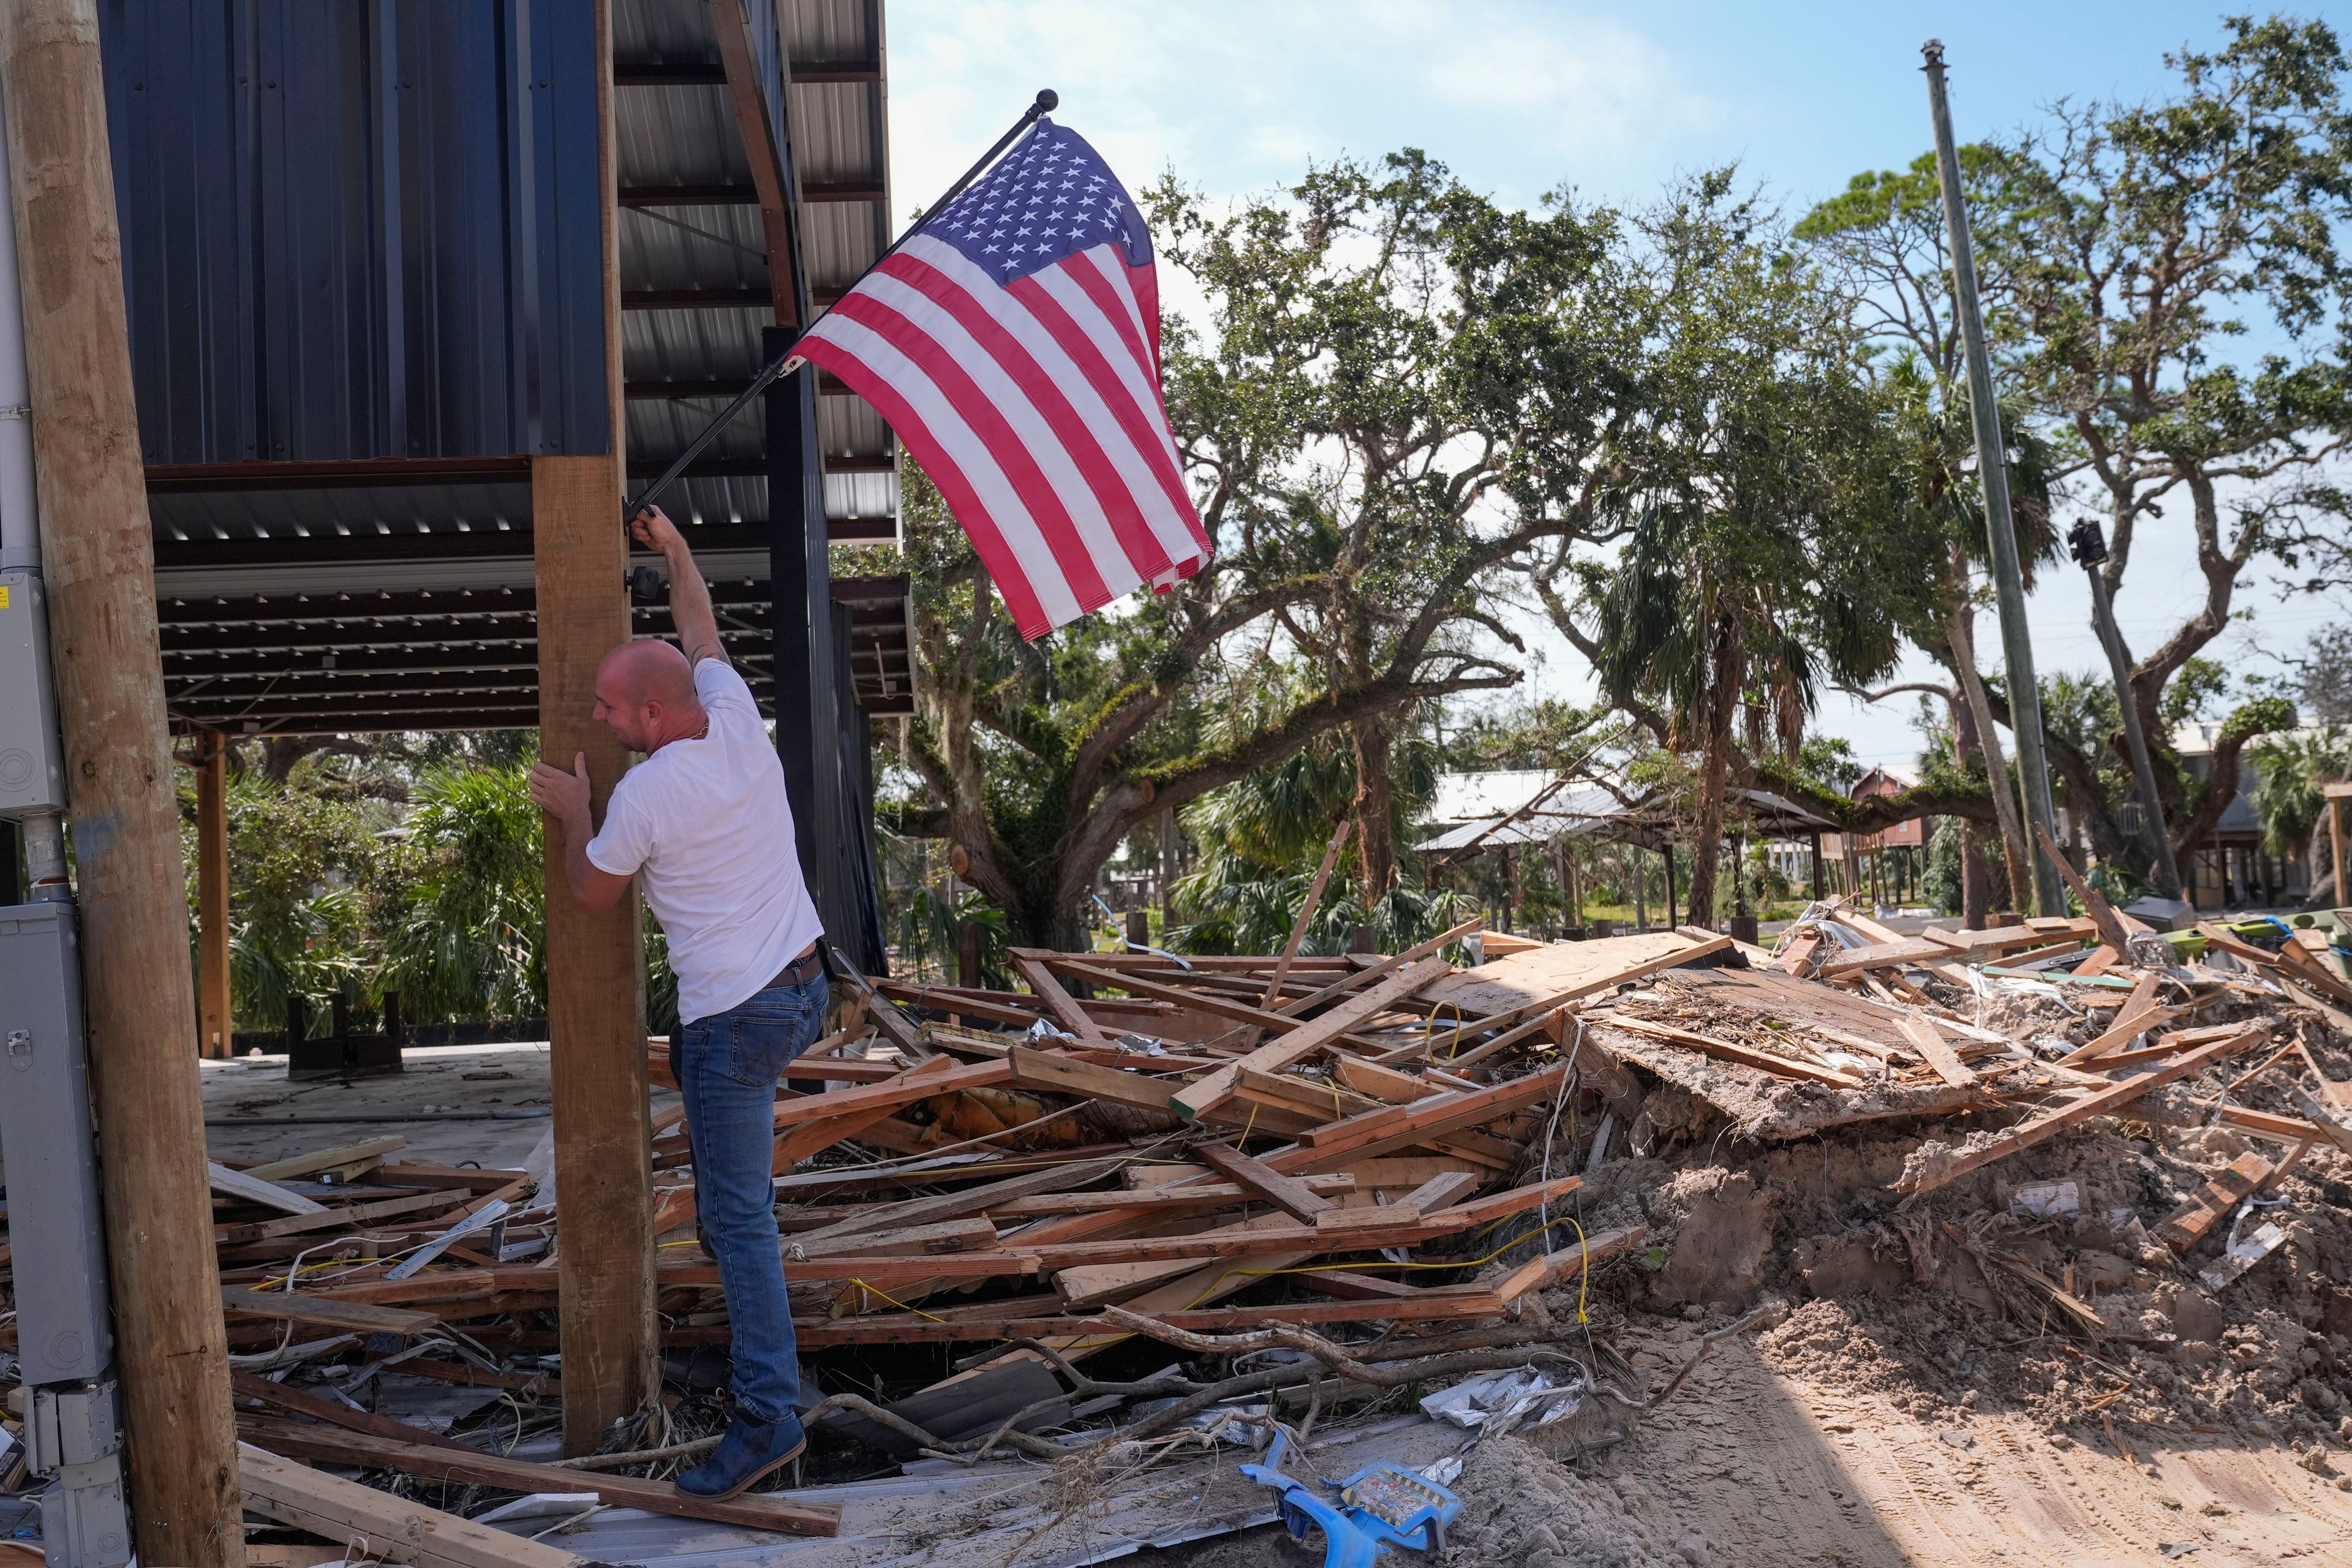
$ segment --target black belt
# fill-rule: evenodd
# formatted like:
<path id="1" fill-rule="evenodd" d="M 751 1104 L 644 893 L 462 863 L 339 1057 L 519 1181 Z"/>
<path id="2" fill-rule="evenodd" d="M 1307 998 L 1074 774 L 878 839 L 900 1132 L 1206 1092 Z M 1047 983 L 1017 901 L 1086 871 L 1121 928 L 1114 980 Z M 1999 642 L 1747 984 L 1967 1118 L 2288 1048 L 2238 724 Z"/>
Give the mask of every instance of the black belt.
<path id="1" fill-rule="evenodd" d="M 823 974 L 824 969 L 821 946 L 812 946 L 809 952 L 782 968 L 762 989 L 770 989 L 803 985 Z"/>

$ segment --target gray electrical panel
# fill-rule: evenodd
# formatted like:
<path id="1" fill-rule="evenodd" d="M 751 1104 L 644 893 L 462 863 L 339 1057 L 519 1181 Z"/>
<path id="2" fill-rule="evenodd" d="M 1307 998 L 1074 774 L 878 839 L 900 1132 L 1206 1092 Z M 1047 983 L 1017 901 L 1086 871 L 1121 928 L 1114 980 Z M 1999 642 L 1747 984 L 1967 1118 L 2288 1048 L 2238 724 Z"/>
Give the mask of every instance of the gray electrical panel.
<path id="1" fill-rule="evenodd" d="M 73 907 L 60 902 L 0 908 L 0 1158 L 5 1158 L 11 1241 L 19 1264 L 16 1279 L 19 1362 L 23 1382 L 33 1386 L 97 1378 L 108 1368 L 111 1355 L 98 1184 L 91 1152 L 91 1113 L 79 998 L 70 981 L 79 973 Z M 80 1268 L 57 1266 L 74 1258 L 89 1260 Z M 46 1266 L 29 1270 L 23 1264 L 37 1258 Z"/>
<path id="2" fill-rule="evenodd" d="M 16 816 L 31 811 L 62 811 L 66 805 L 63 766 L 51 700 L 50 664 L 41 580 L 36 571 L 0 570 L 0 816 Z"/>

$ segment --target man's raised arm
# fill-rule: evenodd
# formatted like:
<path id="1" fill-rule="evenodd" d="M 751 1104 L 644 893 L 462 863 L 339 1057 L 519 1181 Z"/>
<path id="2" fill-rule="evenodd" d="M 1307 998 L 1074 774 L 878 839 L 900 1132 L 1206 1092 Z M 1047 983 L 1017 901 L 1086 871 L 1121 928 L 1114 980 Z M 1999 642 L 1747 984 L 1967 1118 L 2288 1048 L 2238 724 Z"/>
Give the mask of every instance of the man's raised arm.
<path id="1" fill-rule="evenodd" d="M 678 642 L 690 665 L 709 658 L 728 662 L 728 656 L 719 634 L 708 588 L 679 531 L 657 506 L 642 510 L 630 524 L 635 540 L 664 556 L 670 575 L 669 602 Z"/>

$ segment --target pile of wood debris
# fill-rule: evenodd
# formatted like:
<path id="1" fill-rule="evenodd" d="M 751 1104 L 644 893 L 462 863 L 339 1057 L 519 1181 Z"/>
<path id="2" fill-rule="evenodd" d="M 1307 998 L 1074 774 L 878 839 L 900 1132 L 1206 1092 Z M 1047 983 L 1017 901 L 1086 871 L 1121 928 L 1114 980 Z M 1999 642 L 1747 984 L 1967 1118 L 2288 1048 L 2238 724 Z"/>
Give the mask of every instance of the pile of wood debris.
<path id="1" fill-rule="evenodd" d="M 855 1367 L 809 1415 L 824 1444 L 904 1461 L 1024 1458 L 1110 1474 L 1251 1421 L 1332 1421 L 1481 1371 L 1549 1366 L 1589 1397 L 1580 1446 L 1624 1437 L 1654 1397 L 1593 1332 L 1593 1297 L 1636 1297 L 1675 1265 L 1674 1225 L 1586 1223 L 1586 1183 L 1675 1147 L 1783 1145 L 1843 1129 L 1907 1137 L 1888 1201 L 1927 1193 L 2102 1117 L 2147 1116 L 2151 1092 L 2177 1085 L 2215 1121 L 2283 1146 L 2282 1158 L 2242 1158 L 2151 1229 L 2176 1256 L 2231 1234 L 2201 1278 L 2218 1291 L 2279 1247 L 2281 1226 L 2223 1227 L 2315 1149 L 2352 1154 L 2352 1089 L 2320 1071 L 2309 1032 L 2351 1029 L 2352 984 L 2311 932 L 2261 945 L 2213 924 L 2181 942 L 2146 931 L 2083 888 L 2088 916 L 1903 937 L 1837 901 L 1814 906 L 1771 953 L 1696 928 L 1559 945 L 1481 935 L 1475 921 L 1392 955 L 1219 957 L 1013 950 L 1021 990 L 852 980 L 835 1030 L 792 1065 L 775 1102 L 774 1179 L 800 1347 L 815 1367 Z M 404 1163 L 393 1136 L 214 1174 L 251 1508 L 323 1534 L 387 1525 L 367 1492 L 289 1459 L 432 1482 L 444 1503 L 549 1491 L 775 1532 L 824 1536 L 841 1529 L 842 1504 L 776 1491 L 709 1504 L 679 1496 L 665 1478 L 709 1447 L 677 1403 L 584 1461 L 517 1458 L 511 1439 L 561 1395 L 553 1260 L 562 1224 L 526 1173 Z M 659 1303 L 674 1374 L 729 1334 L 716 1265 L 698 1247 L 690 1155 L 675 1110 L 656 1121 Z M 367 1370 L 499 1390 L 506 1435 L 429 1432 L 362 1406 Z M 2106 1324 L 2071 1283 L 2018 1265 L 2042 1300 L 2094 1336 Z M 2063 996 L 2069 1035 L 2017 996 Z"/>

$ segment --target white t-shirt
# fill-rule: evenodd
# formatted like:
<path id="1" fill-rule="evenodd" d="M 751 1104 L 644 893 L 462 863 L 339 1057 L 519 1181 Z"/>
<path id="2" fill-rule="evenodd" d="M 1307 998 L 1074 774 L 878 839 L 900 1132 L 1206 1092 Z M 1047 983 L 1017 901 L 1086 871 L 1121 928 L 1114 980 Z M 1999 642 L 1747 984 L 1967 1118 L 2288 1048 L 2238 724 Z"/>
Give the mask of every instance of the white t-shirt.
<path id="1" fill-rule="evenodd" d="M 728 1010 L 749 999 L 822 933 L 821 921 L 804 886 L 782 768 L 746 682 L 725 659 L 705 658 L 694 666 L 695 687 L 710 721 L 707 737 L 666 744 L 621 777 L 611 797 L 602 829 L 585 848 L 590 862 L 613 876 L 641 874 L 644 895 L 667 938 L 681 1024 Z"/>

